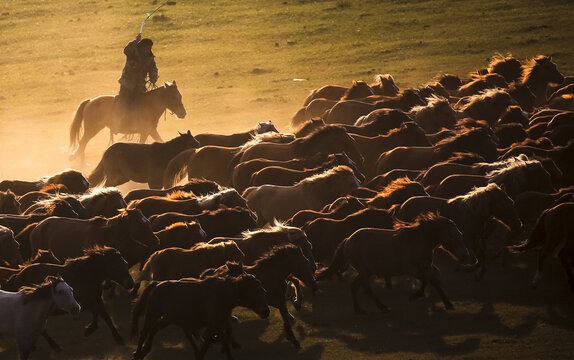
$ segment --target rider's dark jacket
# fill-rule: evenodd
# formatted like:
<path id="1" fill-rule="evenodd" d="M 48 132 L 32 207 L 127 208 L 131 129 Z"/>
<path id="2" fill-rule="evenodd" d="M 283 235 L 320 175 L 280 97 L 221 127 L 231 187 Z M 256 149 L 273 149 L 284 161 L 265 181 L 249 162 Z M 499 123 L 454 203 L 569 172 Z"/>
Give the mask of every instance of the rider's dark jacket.
<path id="1" fill-rule="evenodd" d="M 126 56 L 126 62 L 121 76 L 118 81 L 122 86 L 134 92 L 142 93 L 146 91 L 145 83 L 146 81 L 146 75 L 149 75 L 150 82 L 155 83 L 158 78 L 158 70 L 155 62 L 153 53 L 147 55 L 143 55 L 138 51 L 137 40 L 130 41 L 124 49 L 124 53 Z"/>

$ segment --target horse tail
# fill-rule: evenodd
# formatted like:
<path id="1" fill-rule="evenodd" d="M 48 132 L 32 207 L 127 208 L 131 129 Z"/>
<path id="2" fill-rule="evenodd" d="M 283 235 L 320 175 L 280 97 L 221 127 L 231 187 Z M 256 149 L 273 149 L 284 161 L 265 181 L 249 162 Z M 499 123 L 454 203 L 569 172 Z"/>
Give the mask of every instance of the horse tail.
<path id="1" fill-rule="evenodd" d="M 139 298 L 134 301 L 134 307 L 133 305 L 131 328 L 130 336 L 132 340 L 135 340 L 139 329 L 139 319 L 143 310 L 146 308 L 147 302 L 149 295 L 154 288 L 160 283 L 155 281 L 154 281 L 149 283 L 142 293 Z"/>
<path id="2" fill-rule="evenodd" d="M 83 114 L 85 106 L 90 102 L 90 99 L 87 99 L 82 102 L 78 108 L 70 127 L 70 135 L 69 139 L 70 143 L 69 145 L 70 149 L 75 149 L 78 144 L 79 140 L 81 127 L 83 119 Z"/>
<path id="3" fill-rule="evenodd" d="M 96 187 L 100 185 L 105 181 L 106 177 L 104 166 L 104 159 L 103 156 L 101 160 L 99 163 L 89 176 L 88 179 L 89 183 L 92 187 Z"/>
<path id="4" fill-rule="evenodd" d="M 549 209 L 546 209 L 541 215 L 538 219 L 533 230 L 528 239 L 524 241 L 518 245 L 508 247 L 509 251 L 513 253 L 520 253 L 534 248 L 538 246 L 541 246 L 545 239 L 546 235 L 545 223 L 545 219 Z"/>
<path id="5" fill-rule="evenodd" d="M 175 184 L 182 180 L 187 172 L 188 166 L 189 161 L 194 154 L 197 149 L 193 148 L 181 152 L 170 160 L 165 170 L 163 178 L 163 184 L 165 188 L 171 187 Z"/>
<path id="6" fill-rule="evenodd" d="M 333 257 L 332 263 L 326 268 L 322 269 L 317 272 L 315 277 L 318 281 L 327 279 L 338 273 L 340 273 L 345 269 L 347 264 L 347 260 L 344 253 L 344 249 L 347 242 L 348 238 L 344 239 L 338 246 Z"/>

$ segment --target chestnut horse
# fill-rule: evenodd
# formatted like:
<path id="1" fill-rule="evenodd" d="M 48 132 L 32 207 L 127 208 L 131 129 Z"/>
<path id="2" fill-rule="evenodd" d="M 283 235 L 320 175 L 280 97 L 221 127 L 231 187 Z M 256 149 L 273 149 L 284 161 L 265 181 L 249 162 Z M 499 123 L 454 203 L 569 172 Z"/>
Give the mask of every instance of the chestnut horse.
<path id="1" fill-rule="evenodd" d="M 75 151 L 72 156 L 72 159 L 79 157 L 83 163 L 84 158 L 84 154 L 87 143 L 105 127 L 110 127 L 113 116 L 113 109 L 116 97 L 112 95 L 104 95 L 91 99 L 84 100 L 80 105 L 70 126 L 70 148 Z M 173 111 L 180 119 L 186 117 L 186 111 L 182 102 L 182 96 L 178 89 L 175 80 L 172 84 L 165 83 L 161 86 L 146 93 L 144 93 L 138 101 L 138 132 L 140 135 L 140 143 L 144 143 L 148 136 L 159 142 L 163 141 L 157 131 L 157 127 L 160 116 L 167 110 Z M 84 130 L 83 134 L 80 139 L 82 123 Z"/>

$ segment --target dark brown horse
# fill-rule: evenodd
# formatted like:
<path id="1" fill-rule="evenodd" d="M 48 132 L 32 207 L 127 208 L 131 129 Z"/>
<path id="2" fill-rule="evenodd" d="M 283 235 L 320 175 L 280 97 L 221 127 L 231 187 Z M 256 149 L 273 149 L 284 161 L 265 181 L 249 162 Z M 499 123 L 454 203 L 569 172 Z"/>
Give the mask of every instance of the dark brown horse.
<path id="1" fill-rule="evenodd" d="M 298 127 L 294 129 L 293 130 L 294 133 L 296 138 L 301 138 L 306 136 L 310 134 L 316 130 L 317 129 L 322 127 L 326 125 L 322 119 L 318 117 L 315 117 L 303 123 Z"/>
<path id="2" fill-rule="evenodd" d="M 80 171 L 68 169 L 54 175 L 43 177 L 36 181 L 6 180 L 0 182 L 0 191 L 5 191 L 9 189 L 15 194 L 21 196 L 31 191 L 37 191 L 50 184 L 62 184 L 66 186 L 72 194 L 83 194 L 90 186 L 88 182 Z"/>
<path id="3" fill-rule="evenodd" d="M 489 73 L 494 73 L 502 75 L 508 83 L 515 81 L 519 81 L 522 76 L 522 64 L 515 58 L 510 54 L 505 57 L 501 55 L 496 56 L 492 59 L 487 68 Z"/>
<path id="4" fill-rule="evenodd" d="M 20 214 L 22 209 L 23 211 L 27 207 L 22 207 L 20 202 L 16 195 L 10 190 L 5 191 L 0 191 L 0 214 L 16 214 L 16 215 Z"/>
<path id="5" fill-rule="evenodd" d="M 158 246 L 158 239 L 153 233 L 149 222 L 139 209 L 125 210 L 117 216 L 110 218 L 96 217 L 90 220 L 86 220 L 51 217 L 39 223 L 30 235 L 30 242 L 33 256 L 40 249 L 50 249 L 58 259 L 63 260 L 81 255 L 85 249 L 91 248 L 97 245 L 102 246 L 111 246 L 119 250 L 127 256 L 135 243 L 145 246 Z"/>
<path id="6" fill-rule="evenodd" d="M 227 135 L 207 133 L 198 134 L 194 137 L 200 144 L 200 146 L 209 146 L 236 147 L 240 146 L 252 139 L 255 135 L 271 132 L 278 132 L 271 120 L 266 122 L 260 122 L 252 129 L 244 132 Z"/>
<path id="7" fill-rule="evenodd" d="M 520 230 L 522 224 L 516 213 L 512 199 L 496 184 L 491 184 L 485 187 L 475 189 L 467 194 L 450 199 L 446 199 L 431 197 L 412 197 L 401 205 L 394 213 L 397 218 L 404 221 L 411 221 L 421 214 L 431 211 L 436 211 L 454 221 L 463 234 L 466 245 L 473 251 L 477 261 L 472 265 L 464 269 L 471 270 L 478 268 L 475 279 L 480 280 L 485 272 L 485 251 L 482 239 L 484 234 L 485 224 L 493 216 L 502 221 L 511 228 L 514 233 Z"/>
<path id="8" fill-rule="evenodd" d="M 332 203 L 327 205 L 320 211 L 306 210 L 302 210 L 296 213 L 288 222 L 291 226 L 302 227 L 306 224 L 318 218 L 327 218 L 339 220 L 349 215 L 365 208 L 366 206 L 362 200 L 353 196 L 348 195 L 337 199 Z"/>
<path id="9" fill-rule="evenodd" d="M 191 221 L 189 222 L 177 222 L 153 233 L 159 238 L 159 249 L 163 249 L 173 247 L 180 247 L 178 248 L 188 249 L 197 244 L 206 241 L 206 234 L 199 223 L 196 221 Z"/>
<path id="10" fill-rule="evenodd" d="M 422 170 L 447 159 L 456 152 L 467 151 L 473 152 L 482 156 L 489 161 L 494 161 L 497 156 L 497 145 L 493 139 L 489 130 L 481 128 L 464 131 L 450 138 L 443 140 L 431 147 L 398 147 L 382 154 L 377 161 L 377 174 L 382 174 L 395 169 L 401 169 Z"/>
<path id="11" fill-rule="evenodd" d="M 323 280 L 346 269 L 346 265 L 350 264 L 358 273 L 351 285 L 354 311 L 358 314 L 366 313 L 358 303 L 358 291 L 361 287 L 366 295 L 373 300 L 379 309 L 384 312 L 389 312 L 388 308 L 377 298 L 372 289 L 369 280 L 373 275 L 388 278 L 392 276 L 407 275 L 416 277 L 421 283 L 421 287 L 409 298 L 413 300 L 423 296 L 427 283 L 431 284 L 437 291 L 447 309 L 454 309 L 436 277 L 433 263 L 433 251 L 440 246 L 446 249 L 454 258 L 463 259 L 468 256 L 468 251 L 464 244 L 463 237 L 453 220 L 430 213 L 418 216 L 413 223 L 397 223 L 394 230 L 365 228 L 357 231 L 343 241 L 336 250 L 331 266 L 317 274 L 317 280 Z"/>
<path id="12" fill-rule="evenodd" d="M 498 89 L 489 89 L 478 95 L 474 95 L 464 99 L 465 103 L 460 108 L 462 115 L 478 120 L 486 120 L 490 124 L 494 124 L 504 112 L 508 106 L 517 105 L 517 103 L 506 90 Z"/>
<path id="13" fill-rule="evenodd" d="M 79 158 L 83 162 L 85 150 L 87 143 L 105 127 L 109 127 L 113 118 L 113 109 L 115 100 L 115 96 L 111 95 L 105 95 L 90 99 L 84 100 L 80 105 L 70 126 L 70 148 L 75 151 L 71 158 Z M 182 97 L 174 80 L 173 84 L 165 83 L 161 86 L 144 94 L 137 102 L 138 108 L 138 132 L 140 135 L 140 143 L 144 143 L 149 135 L 157 142 L 163 141 L 157 131 L 157 127 L 160 116 L 167 110 L 174 112 L 179 118 L 184 118 L 187 114 L 182 102 Z M 84 130 L 80 139 L 82 126 Z"/>
<path id="14" fill-rule="evenodd" d="M 360 228 L 392 228 L 393 224 L 393 220 L 391 215 L 388 211 L 379 209 L 367 208 L 347 216 L 342 219 L 319 218 L 312 221 L 303 227 L 307 236 L 313 247 L 313 255 L 318 262 L 325 264 L 332 259 L 334 253 L 338 245 L 347 237 Z"/>
<path id="15" fill-rule="evenodd" d="M 266 167 L 252 174 L 249 186 L 258 186 L 266 184 L 288 186 L 294 185 L 296 183 L 309 177 L 326 171 L 336 166 L 344 165 L 352 169 L 357 177 L 361 182 L 364 180 L 364 176 L 360 173 L 355 164 L 345 153 L 341 154 L 331 154 L 325 162 L 316 167 L 303 170 L 296 170 L 280 167 L 282 166 L 272 166 Z"/>
<path id="16" fill-rule="evenodd" d="M 178 191 L 191 192 L 198 196 L 206 195 L 210 193 L 214 193 L 222 190 L 218 184 L 213 181 L 204 179 L 194 178 L 190 178 L 186 184 L 176 186 L 166 189 L 161 190 L 159 189 L 138 189 L 129 191 L 124 198 L 127 203 L 147 197 L 154 196 L 165 196 L 173 192 Z"/>
<path id="17" fill-rule="evenodd" d="M 266 292 L 267 300 L 268 304 L 279 310 L 283 321 L 283 326 L 287 340 L 291 342 L 296 348 L 300 348 L 300 344 L 293 333 L 292 326 L 295 318 L 288 312 L 285 296 L 288 286 L 286 281 L 290 275 L 294 276 L 301 280 L 305 285 L 310 287 L 315 291 L 317 288 L 313 275 L 313 271 L 309 265 L 307 259 L 303 254 L 300 248 L 294 245 L 275 246 L 267 253 L 261 257 L 251 266 L 247 266 L 243 267 L 239 264 L 227 264 L 215 269 L 208 270 L 202 274 L 202 278 L 209 276 L 220 276 L 222 277 L 233 276 L 243 273 L 251 274 L 260 280 Z M 234 266 L 239 268 L 234 270 Z"/>
<path id="18" fill-rule="evenodd" d="M 393 129 L 399 128 L 403 123 L 413 121 L 406 113 L 400 110 L 383 108 L 375 110 L 368 114 L 358 119 L 355 125 L 340 125 L 346 129 L 348 133 L 365 136 L 372 137 L 379 135 L 384 135 Z"/>
<path id="19" fill-rule="evenodd" d="M 25 262 L 24 264 L 17 268 L 0 267 L 0 288 L 4 288 L 9 278 L 14 275 L 18 273 L 22 268 L 27 266 L 31 264 L 37 263 L 60 264 L 60 260 L 55 257 L 51 251 L 47 250 L 40 250 L 35 257 Z"/>
<path id="20" fill-rule="evenodd" d="M 515 208 L 523 224 L 533 226 L 544 210 L 548 209 L 556 205 L 565 198 L 571 197 L 574 193 L 574 186 L 560 189 L 559 191 L 550 194 L 537 191 L 527 191 L 518 195 L 515 200 Z"/>
<path id="21" fill-rule="evenodd" d="M 402 177 L 392 181 L 389 185 L 385 186 L 377 195 L 366 203 L 369 207 L 380 209 L 389 209 L 396 204 L 401 204 L 410 198 L 416 196 L 429 196 L 421 184 L 406 177 Z"/>
<path id="22" fill-rule="evenodd" d="M 451 107 L 447 99 L 442 97 L 432 96 L 427 99 L 427 104 L 413 107 L 407 114 L 427 133 L 434 133 L 439 131 L 443 128 L 453 128 L 456 122 L 456 112 Z"/>
<path id="23" fill-rule="evenodd" d="M 249 208 L 258 215 L 260 225 L 267 223 L 272 223 L 274 219 L 287 220 L 299 211 L 304 209 L 319 210 L 339 197 L 347 195 L 359 186 L 360 182 L 349 167 L 343 166 L 338 166 L 303 180 L 292 186 L 265 185 L 247 188 L 243 193 Z"/>
<path id="24" fill-rule="evenodd" d="M 90 176 L 89 179 L 92 186 L 96 186 L 105 181 L 105 186 L 117 186 L 131 180 L 136 182 L 147 183 L 150 188 L 163 188 L 163 175 L 170 160 L 180 153 L 186 150 L 199 147 L 199 143 L 188 131 L 164 143 L 156 142 L 148 144 L 116 143 L 110 146 L 104 153 L 101 160 Z"/>
<path id="25" fill-rule="evenodd" d="M 222 242 L 224 243 L 212 244 L 198 244 L 190 249 L 175 248 L 169 248 L 158 251 L 152 254 L 144 265 L 137 279 L 137 283 L 147 280 L 174 280 L 189 277 L 197 278 L 204 271 L 209 268 L 215 268 L 223 265 L 227 261 L 241 262 L 244 258 L 244 254 L 233 241 Z"/>
<path id="26" fill-rule="evenodd" d="M 242 207 L 236 207 L 228 208 L 226 207 L 215 210 L 206 210 L 199 214 L 193 215 L 189 215 L 172 212 L 168 212 L 151 216 L 152 229 L 158 230 L 177 222 L 197 221 L 205 232 L 205 236 L 207 240 L 220 236 L 229 237 L 237 236 L 245 231 L 254 230 L 257 226 L 257 217 L 254 213 L 247 209 Z"/>
<path id="27" fill-rule="evenodd" d="M 14 238 L 14 234 L 11 229 L 0 225 L 0 266 L 8 266 L 14 268 L 23 263 L 23 260 L 19 249 L 20 245 Z"/>
<path id="28" fill-rule="evenodd" d="M 555 83 L 559 84 L 564 81 L 564 77 L 557 69 L 556 64 L 552 60 L 551 56 L 539 55 L 532 59 L 524 66 L 522 74 L 522 84 L 527 85 L 536 97 L 536 107 L 544 106 L 547 102 L 546 91 L 549 83 Z"/>
<path id="29" fill-rule="evenodd" d="M 85 209 L 84 216 L 86 218 L 90 218 L 98 216 L 111 217 L 118 215 L 122 209 L 124 209 L 127 205 L 119 189 L 112 187 L 108 187 L 106 188 L 92 188 L 86 194 L 79 197 L 79 201 Z"/>
<path id="30" fill-rule="evenodd" d="M 530 236 L 526 241 L 519 245 L 510 247 L 510 250 L 514 252 L 521 252 L 537 248 L 539 249 L 537 270 L 532 283 L 535 288 L 543 276 L 543 266 L 545 258 L 550 254 L 555 253 L 565 270 L 568 277 L 570 288 L 574 293 L 574 273 L 572 270 L 571 265 L 574 259 L 574 222 L 572 221 L 574 214 L 574 203 L 567 202 L 545 210 L 539 218 Z"/>
<path id="31" fill-rule="evenodd" d="M 75 196 L 71 195 L 56 195 L 44 200 L 38 201 L 23 212 L 23 215 L 30 215 L 35 214 L 79 218 L 85 218 L 85 208 Z"/>
<path id="32" fill-rule="evenodd" d="M 221 206 L 234 207 L 236 206 L 247 207 L 246 200 L 234 189 L 228 188 L 219 192 L 208 195 L 197 197 L 193 197 L 183 200 L 170 199 L 165 197 L 154 196 L 132 201 L 128 205 L 128 209 L 139 209 L 146 217 L 167 212 L 176 212 L 191 215 L 198 214 L 205 210 L 215 210 Z"/>
<path id="33" fill-rule="evenodd" d="M 203 359 L 208 348 L 214 342 L 221 341 L 226 355 L 231 359 L 230 348 L 231 338 L 229 322 L 233 308 L 237 306 L 247 307 L 255 312 L 262 318 L 267 318 L 269 314 L 265 292 L 261 284 L 254 276 L 246 274 L 235 277 L 222 278 L 216 277 L 209 277 L 203 280 L 187 279 L 173 281 L 153 282 L 147 287 L 136 303 L 132 317 L 132 337 L 137 336 L 139 315 L 145 310 L 144 324 L 139 336 L 137 348 L 133 355 L 133 360 L 142 360 L 151 350 L 152 342 L 156 333 L 172 323 L 182 328 L 188 340 L 194 348 L 196 359 Z M 207 328 L 203 335 L 204 341 L 200 350 L 192 338 L 202 328 Z"/>
<path id="34" fill-rule="evenodd" d="M 104 247 L 84 250 L 83 256 L 67 260 L 63 265 L 53 264 L 32 264 L 24 268 L 9 280 L 5 288 L 16 290 L 22 287 L 41 283 L 47 275 L 60 275 L 74 290 L 74 295 L 83 310 L 91 311 L 93 317 L 91 322 L 85 329 L 85 336 L 91 335 L 98 327 L 98 317 L 102 317 L 110 329 L 115 340 L 119 344 L 124 344 L 122 337 L 118 332 L 106 310 L 102 297 L 103 285 L 104 280 L 114 281 L 130 290 L 134 284 L 129 272 L 127 263 L 116 249 Z M 45 331 L 43 335 L 53 348 L 59 348 L 56 342 L 49 337 Z"/>

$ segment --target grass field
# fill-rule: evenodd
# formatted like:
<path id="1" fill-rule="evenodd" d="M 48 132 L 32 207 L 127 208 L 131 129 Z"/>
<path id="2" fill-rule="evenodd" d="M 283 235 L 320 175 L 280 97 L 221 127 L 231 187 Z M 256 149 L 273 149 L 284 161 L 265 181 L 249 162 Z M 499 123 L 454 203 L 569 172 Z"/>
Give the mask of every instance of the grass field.
<path id="1" fill-rule="evenodd" d="M 167 113 L 167 121 L 160 120 L 159 132 L 166 140 L 180 131 L 230 133 L 250 128 L 258 121 L 272 120 L 281 131 L 289 131 L 289 120 L 311 89 L 327 84 L 349 85 L 353 79 L 371 81 L 375 73 L 392 73 L 400 88 L 413 87 L 428 82 L 441 73 L 466 74 L 485 65 L 496 53 L 511 53 L 521 60 L 540 54 L 550 54 L 565 75 L 574 75 L 574 44 L 572 37 L 574 6 L 573 0 L 524 1 L 371 0 L 201 1 L 177 0 L 166 6 L 144 26 L 144 36 L 152 37 L 161 81 L 177 80 L 189 116 L 182 121 Z M 535 259 L 528 257 L 514 261 L 506 268 L 494 264 L 483 281 L 477 285 L 468 275 L 442 271 L 446 289 L 457 309 L 446 313 L 432 289 L 425 300 L 413 303 L 406 302 L 411 287 L 399 284 L 393 291 L 379 287 L 379 291 L 394 311 L 388 315 L 379 314 L 369 302 L 370 315 L 359 318 L 352 313 L 348 283 L 326 282 L 323 294 L 309 298 L 304 310 L 296 315 L 295 333 L 302 341 L 303 349 L 296 353 L 283 338 L 278 314 L 273 312 L 271 321 L 259 321 L 246 312 L 238 312 L 243 320 L 235 332 L 245 349 L 234 352 L 238 359 L 433 359 L 442 357 L 472 359 L 513 358 L 565 359 L 574 357 L 573 325 L 574 297 L 568 292 L 562 272 L 551 259 L 547 282 L 534 292 L 529 285 Z M 99 95 L 116 93 L 124 61 L 123 46 L 136 35 L 145 14 L 159 5 L 159 1 L 81 0 L 2 0 L 0 11 L 0 178 L 33 179 L 71 166 L 66 150 L 69 124 L 81 100 Z M 80 329 L 90 318 L 85 313 L 78 323 L 66 318 L 50 320 L 50 329 L 67 350 L 60 354 L 46 352 L 47 346 L 41 340 L 34 359 L 126 359 L 134 347 L 121 348 L 114 345 L 104 323 L 91 338 L 84 338 Z M 182 335 L 175 329 L 160 335 L 150 359 L 188 359 Z M 92 170 L 108 143 L 107 129 L 88 144 L 86 171 Z M 108 303 L 122 334 L 128 335 L 128 305 L 124 298 Z M 14 345 L 0 338 L 0 359 L 16 359 Z M 215 347 L 209 358 L 222 358 Z"/>

